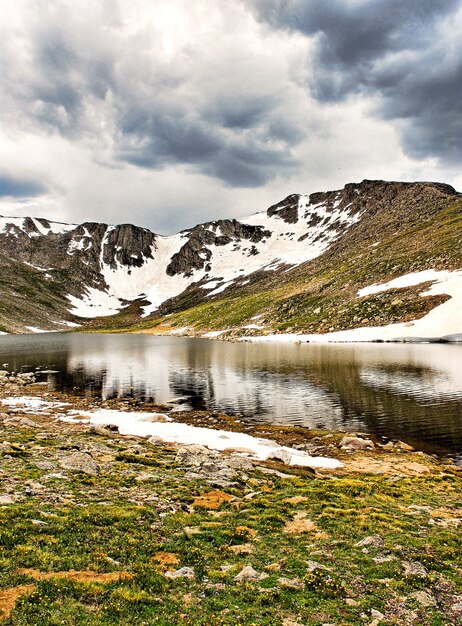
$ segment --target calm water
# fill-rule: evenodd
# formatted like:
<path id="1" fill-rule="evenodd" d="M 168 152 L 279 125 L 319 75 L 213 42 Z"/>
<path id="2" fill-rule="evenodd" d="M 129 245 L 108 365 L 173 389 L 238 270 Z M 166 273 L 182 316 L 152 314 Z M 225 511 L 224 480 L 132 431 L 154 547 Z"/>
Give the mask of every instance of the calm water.
<path id="1" fill-rule="evenodd" d="M 313 427 L 369 432 L 402 438 L 423 447 L 436 444 L 457 454 L 462 452 L 462 345 L 408 345 L 378 344 L 334 345 L 296 344 L 280 345 L 216 342 L 210 340 L 133 335 L 53 334 L 0 337 L 0 366 L 11 371 L 44 369 L 56 372 L 40 374 L 52 388 L 98 394 L 105 398 L 129 396 L 163 403 L 183 398 L 191 408 L 219 410 L 242 415 L 247 419 Z"/>

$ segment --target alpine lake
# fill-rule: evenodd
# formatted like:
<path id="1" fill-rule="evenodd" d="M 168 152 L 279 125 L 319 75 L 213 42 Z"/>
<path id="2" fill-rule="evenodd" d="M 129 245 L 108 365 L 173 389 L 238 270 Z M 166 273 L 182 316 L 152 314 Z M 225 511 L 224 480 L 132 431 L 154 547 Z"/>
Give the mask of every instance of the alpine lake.
<path id="1" fill-rule="evenodd" d="M 128 397 L 160 404 L 172 403 L 181 408 L 225 412 L 244 420 L 377 435 L 406 441 L 418 449 L 451 456 L 458 463 L 462 462 L 462 344 L 318 344 L 226 342 L 195 338 L 124 334 L 49 333 L 45 334 L 0 337 L 0 367 L 11 372 L 35 372 L 38 380 L 53 390 L 98 396 L 103 399 Z"/>

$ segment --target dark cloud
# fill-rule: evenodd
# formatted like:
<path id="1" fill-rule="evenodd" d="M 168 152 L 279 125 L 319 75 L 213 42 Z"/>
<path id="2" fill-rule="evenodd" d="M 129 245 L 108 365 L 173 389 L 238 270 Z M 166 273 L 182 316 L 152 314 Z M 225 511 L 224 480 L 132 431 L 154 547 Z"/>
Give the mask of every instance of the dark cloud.
<path id="1" fill-rule="evenodd" d="M 411 156 L 422 158 L 435 156 L 450 163 L 460 163 L 462 159 L 462 117 L 459 112 L 462 95 L 462 47 L 459 40 L 455 39 L 449 43 L 440 28 L 442 20 L 456 14 L 462 6 L 461 0 L 367 0 L 351 2 L 344 0 L 255 0 L 250 2 L 259 19 L 276 28 L 299 32 L 316 39 L 315 57 L 310 68 L 308 83 L 312 93 L 319 101 L 342 101 L 352 94 L 358 93 L 380 99 L 375 110 L 382 119 L 399 120 L 404 147 Z"/>
<path id="2" fill-rule="evenodd" d="M 38 196 L 46 192 L 46 187 L 36 182 L 24 180 L 18 180 L 8 176 L 0 175 L 0 197 L 5 198 L 3 197 L 25 198 Z"/>
<path id="3" fill-rule="evenodd" d="M 297 162 L 290 154 L 290 145 L 301 140 L 301 134 L 286 136 L 282 145 L 271 146 L 269 141 L 273 134 L 271 128 L 266 126 L 268 119 L 258 121 L 254 111 L 246 110 L 244 105 L 237 111 L 233 126 L 222 122 L 231 111 L 226 106 L 222 115 L 219 106 L 215 107 L 213 115 L 172 111 L 172 105 L 166 106 L 171 111 L 164 111 L 158 103 L 154 112 L 145 110 L 135 111 L 132 106 L 122 118 L 120 126 L 123 133 L 123 139 L 120 144 L 119 158 L 136 165 L 154 169 L 173 164 L 187 164 L 201 172 L 219 179 L 231 186 L 252 187 L 262 185 L 284 171 L 296 168 Z M 240 116 L 239 125 L 236 116 Z M 252 119 L 254 127 L 250 129 Z M 271 118 L 272 112 L 266 113 Z M 222 124 L 216 121 L 219 117 Z"/>
<path id="4" fill-rule="evenodd" d="M 239 80 L 232 80 L 239 70 L 230 68 L 230 86 L 215 87 L 214 78 L 220 78 L 218 68 L 216 76 L 208 76 L 201 67 L 202 57 L 191 49 L 183 67 L 181 63 L 169 64 L 155 48 L 149 49 L 150 42 L 131 41 L 123 49 L 115 31 L 105 30 L 107 38 L 103 42 L 93 39 L 91 51 L 82 46 L 80 34 L 72 23 L 63 22 L 63 15 L 56 22 L 51 18 L 29 32 L 28 65 L 33 70 L 19 86 L 11 74 L 8 92 L 15 92 L 14 106 L 27 113 L 28 123 L 35 123 L 39 132 L 44 129 L 72 140 L 83 138 L 95 139 L 103 126 L 111 135 L 111 156 L 120 162 L 155 170 L 174 165 L 185 165 L 193 171 L 217 178 L 227 185 L 241 187 L 259 187 L 283 173 L 296 171 L 299 164 L 291 155 L 293 149 L 304 137 L 303 129 L 282 119 L 280 111 L 285 99 L 272 93 L 272 86 L 267 86 L 258 93 L 242 88 Z M 104 120 L 98 128 L 98 115 Z"/>

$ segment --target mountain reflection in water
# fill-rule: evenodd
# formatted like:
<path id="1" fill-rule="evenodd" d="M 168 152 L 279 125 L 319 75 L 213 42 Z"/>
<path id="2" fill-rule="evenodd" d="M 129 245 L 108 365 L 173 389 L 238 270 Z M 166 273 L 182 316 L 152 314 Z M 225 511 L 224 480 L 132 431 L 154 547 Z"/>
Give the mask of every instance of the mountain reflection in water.
<path id="1" fill-rule="evenodd" d="M 203 339 L 127 335 L 52 333 L 44 335 L 0 336 L 0 365 L 9 370 L 54 369 L 56 374 L 46 374 L 50 385 L 57 389 L 99 395 L 105 399 L 128 396 L 163 403 L 182 398 L 194 409 L 218 410 L 260 421 L 312 427 L 371 432 L 405 439 L 421 446 L 436 444 L 457 452 L 462 448 L 462 345 L 409 344 L 290 344 L 280 345 L 220 342 Z"/>

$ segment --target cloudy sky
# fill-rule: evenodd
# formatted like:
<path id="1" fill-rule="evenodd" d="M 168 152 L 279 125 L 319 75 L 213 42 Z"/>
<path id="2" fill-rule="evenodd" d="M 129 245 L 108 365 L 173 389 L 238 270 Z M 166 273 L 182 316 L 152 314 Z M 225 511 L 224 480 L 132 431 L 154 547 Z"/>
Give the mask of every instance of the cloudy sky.
<path id="1" fill-rule="evenodd" d="M 441 180 L 462 189 L 462 0 L 231 0 L 38 0 L 0 0 L 2 18 L 0 28 L 0 214 L 44 216 L 64 221 L 132 222 L 166 234 L 216 217 L 238 217 L 264 209 L 290 193 L 308 193 L 342 187 L 345 183 L 370 178 L 410 180 Z"/>

